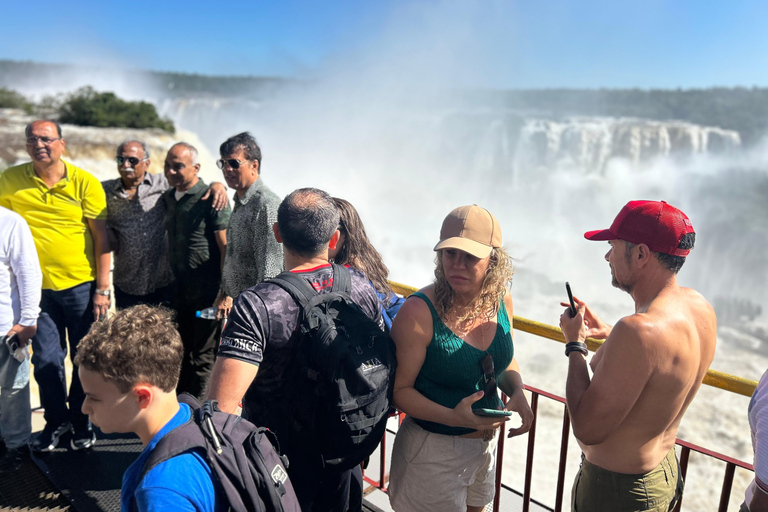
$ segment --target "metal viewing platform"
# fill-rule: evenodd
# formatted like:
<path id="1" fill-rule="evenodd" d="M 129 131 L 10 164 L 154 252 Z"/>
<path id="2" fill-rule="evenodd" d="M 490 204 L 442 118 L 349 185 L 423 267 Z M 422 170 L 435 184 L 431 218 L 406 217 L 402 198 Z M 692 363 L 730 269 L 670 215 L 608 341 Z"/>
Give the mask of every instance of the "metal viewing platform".
<path id="1" fill-rule="evenodd" d="M 123 472 L 142 450 L 137 438 L 129 436 L 101 436 L 93 449 L 85 452 L 74 452 L 61 448 L 43 456 L 34 456 L 15 468 L 6 462 L 0 463 L 0 512 L 15 511 L 54 511 L 75 510 L 79 512 L 104 511 L 119 511 L 120 486 Z M 520 460 L 516 467 L 524 468 L 524 477 L 520 490 L 503 483 L 506 439 L 503 430 L 499 440 L 497 458 L 496 495 L 494 502 L 487 507 L 486 511 L 533 512 L 569 510 L 565 473 L 570 431 L 570 421 L 564 398 L 534 387 L 525 386 L 531 396 L 530 404 L 535 417 L 532 429 L 521 438 L 527 438 L 524 460 Z M 556 465 L 542 470 L 557 474 L 554 509 L 537 500 L 531 495 L 535 451 L 534 447 L 540 420 L 551 419 L 539 412 L 542 397 L 552 406 L 561 408 L 559 459 Z M 391 511 L 386 493 L 392 444 L 403 415 L 399 413 L 390 418 L 387 432 L 364 474 L 364 510 L 374 512 Z M 754 471 L 750 464 L 678 439 L 677 446 L 682 476 L 687 477 L 690 457 L 705 457 L 725 466 L 721 486 L 719 512 L 727 512 L 736 467 Z M 739 395 L 751 396 L 758 382 L 709 369 L 702 383 Z M 559 328 L 520 317 L 513 316 L 513 329 L 563 343 L 565 340 Z M 416 288 L 392 282 L 393 291 L 406 296 L 414 292 Z M 587 342 L 589 350 L 596 351 L 603 341 L 589 338 Z M 685 498 L 674 510 L 685 510 Z"/>

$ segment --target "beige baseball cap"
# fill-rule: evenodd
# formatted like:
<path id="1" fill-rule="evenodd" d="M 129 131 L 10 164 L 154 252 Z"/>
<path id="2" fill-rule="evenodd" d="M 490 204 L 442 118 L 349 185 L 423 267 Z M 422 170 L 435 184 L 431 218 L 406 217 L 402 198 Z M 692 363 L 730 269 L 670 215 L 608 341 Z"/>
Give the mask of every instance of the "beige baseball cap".
<path id="1" fill-rule="evenodd" d="M 479 258 L 485 258 L 491 253 L 492 249 L 502 247 L 502 232 L 498 221 L 494 215 L 484 208 L 474 205 L 470 205 L 457 208 L 450 212 L 443 222 L 440 234 L 440 241 L 433 250 L 450 249 L 458 249 Z"/>

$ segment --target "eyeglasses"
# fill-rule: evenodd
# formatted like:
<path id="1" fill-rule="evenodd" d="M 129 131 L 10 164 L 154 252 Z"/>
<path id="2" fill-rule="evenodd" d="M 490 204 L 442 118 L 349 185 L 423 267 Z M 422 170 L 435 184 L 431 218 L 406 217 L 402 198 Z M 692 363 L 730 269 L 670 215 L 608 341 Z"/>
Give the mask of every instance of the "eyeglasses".
<path id="1" fill-rule="evenodd" d="M 144 158 L 140 159 L 136 157 L 129 157 L 117 156 L 116 161 L 118 165 L 123 165 L 124 162 L 128 161 L 132 166 L 136 166 L 139 163 L 143 161 L 147 160 L 147 158 Z"/>
<path id="2" fill-rule="evenodd" d="M 26 145 L 36 145 L 39 140 L 43 145 L 47 146 L 58 140 L 62 140 L 62 138 L 55 138 L 43 137 L 31 136 L 26 138 Z"/>
<path id="3" fill-rule="evenodd" d="M 246 162 L 244 161 L 240 161 L 236 159 L 231 159 L 223 160 L 225 159 L 220 159 L 216 162 L 219 169 L 223 170 L 226 164 L 233 169 L 236 170 Z"/>
<path id="4" fill-rule="evenodd" d="M 496 395 L 497 383 L 495 373 L 494 362 L 491 354 L 486 354 L 483 358 L 480 363 L 483 374 L 482 380 L 484 383 L 484 398 Z"/>

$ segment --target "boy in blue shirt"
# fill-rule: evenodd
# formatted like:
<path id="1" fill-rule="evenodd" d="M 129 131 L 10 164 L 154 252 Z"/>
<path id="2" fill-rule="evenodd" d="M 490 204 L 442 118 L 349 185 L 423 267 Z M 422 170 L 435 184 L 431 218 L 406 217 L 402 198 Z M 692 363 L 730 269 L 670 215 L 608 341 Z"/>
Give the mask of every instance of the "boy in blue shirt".
<path id="1" fill-rule="evenodd" d="M 121 512 L 163 510 L 209 512 L 226 509 L 226 504 L 217 494 L 210 468 L 198 453 L 182 453 L 154 467 L 139 481 L 140 473 L 151 451 L 166 434 L 190 419 L 191 409 L 185 404 L 178 404 L 175 391 L 179 377 L 183 354 L 183 346 L 170 312 L 164 309 L 140 305 L 120 311 L 107 320 L 95 323 L 86 337 L 79 343 L 75 364 L 79 366 L 79 374 L 85 394 L 82 412 L 104 432 L 132 432 L 138 435 L 145 447 L 137 459 L 124 473 L 121 497 Z"/>

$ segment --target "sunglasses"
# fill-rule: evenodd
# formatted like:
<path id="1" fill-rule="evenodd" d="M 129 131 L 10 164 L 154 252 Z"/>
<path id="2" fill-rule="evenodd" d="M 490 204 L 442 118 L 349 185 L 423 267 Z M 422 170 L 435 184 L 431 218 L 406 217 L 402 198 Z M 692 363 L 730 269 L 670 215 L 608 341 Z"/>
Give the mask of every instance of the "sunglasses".
<path id="1" fill-rule="evenodd" d="M 240 169 L 238 168 L 246 162 L 244 161 L 240 161 L 236 159 L 231 159 L 223 160 L 225 159 L 220 159 L 216 162 L 219 169 L 223 170 L 226 164 L 230 167 L 235 170 Z"/>
<path id="2" fill-rule="evenodd" d="M 484 398 L 496 395 L 497 383 L 495 373 L 494 362 L 491 354 L 486 354 L 481 361 L 480 364 L 483 374 L 482 380 L 484 387 Z"/>
<path id="3" fill-rule="evenodd" d="M 123 165 L 125 161 L 129 162 L 132 166 L 135 166 L 139 163 L 143 161 L 147 160 L 147 158 L 144 158 L 140 159 L 136 157 L 129 157 L 117 156 L 116 161 L 118 165 Z"/>

